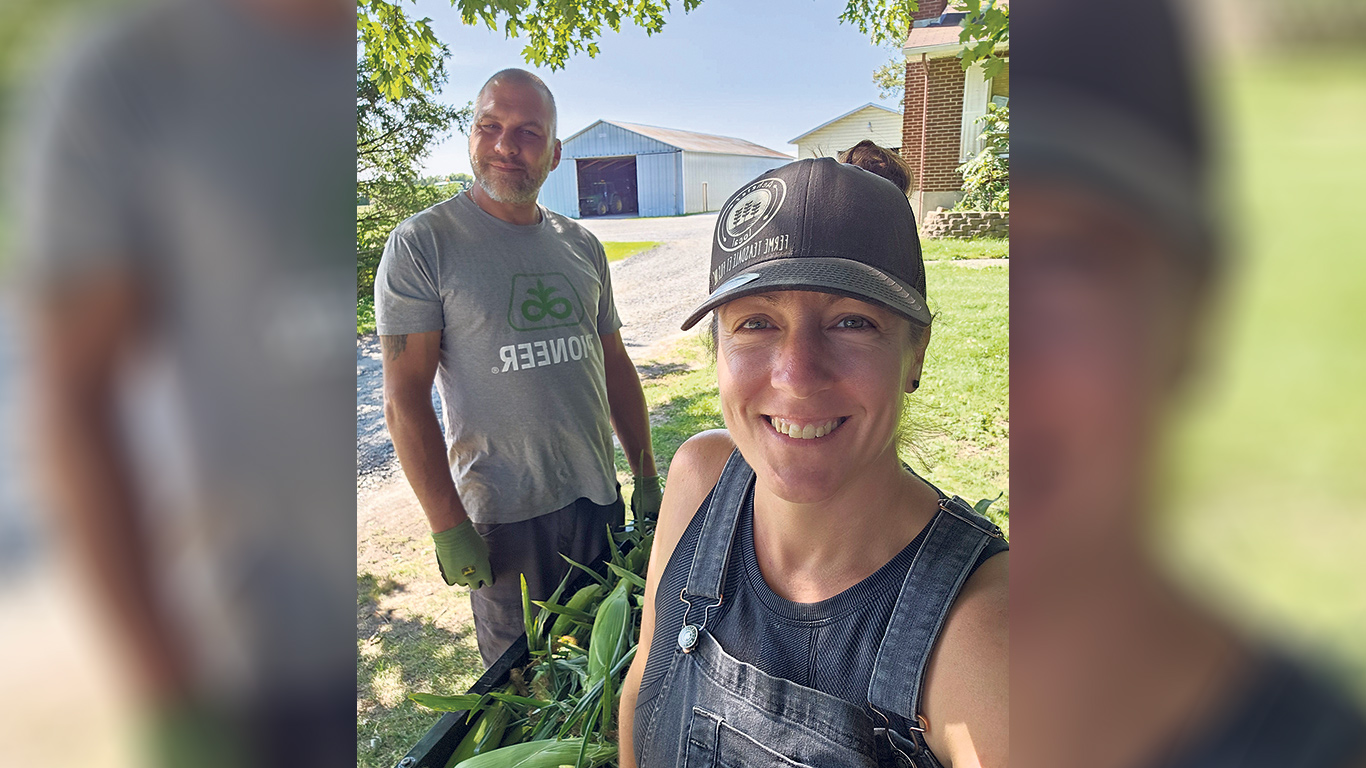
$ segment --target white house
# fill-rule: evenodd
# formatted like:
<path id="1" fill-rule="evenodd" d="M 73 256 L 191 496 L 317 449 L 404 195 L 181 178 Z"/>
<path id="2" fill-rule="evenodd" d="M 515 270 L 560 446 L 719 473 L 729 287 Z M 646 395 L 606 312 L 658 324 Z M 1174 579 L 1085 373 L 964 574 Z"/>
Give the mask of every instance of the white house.
<path id="1" fill-rule="evenodd" d="M 868 103 L 818 126 L 788 141 L 798 146 L 797 159 L 817 157 L 832 157 L 865 139 L 870 139 L 879 145 L 889 149 L 899 149 L 902 142 L 902 116 L 900 112 L 874 103 Z"/>

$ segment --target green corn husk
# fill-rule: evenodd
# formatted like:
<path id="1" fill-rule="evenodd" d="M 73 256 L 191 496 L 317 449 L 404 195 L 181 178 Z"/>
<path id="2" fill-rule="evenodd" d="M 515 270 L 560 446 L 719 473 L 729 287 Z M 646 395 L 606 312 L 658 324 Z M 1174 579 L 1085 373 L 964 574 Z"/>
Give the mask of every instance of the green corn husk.
<path id="1" fill-rule="evenodd" d="M 529 732 L 528 721 L 524 719 L 510 724 L 505 731 L 499 746 L 503 747 L 523 743 L 526 739 Z"/>
<path id="2" fill-rule="evenodd" d="M 409 695 L 414 702 L 431 709 L 452 710 L 470 709 L 470 730 L 445 768 L 457 768 L 598 766 L 618 756 L 610 737 L 615 738 L 614 715 L 622 678 L 636 651 L 639 616 L 643 596 L 639 587 L 647 570 L 654 529 L 647 521 L 643 527 L 614 534 L 614 543 L 632 547 L 628 553 L 615 552 L 605 575 L 593 573 L 594 582 L 559 602 L 575 569 L 592 570 L 564 558 L 573 565 L 553 594 L 545 601 L 533 601 L 523 587 L 523 609 L 531 657 L 530 664 L 513 672 L 511 684 L 485 694 L 459 696 Z M 556 640 L 569 635 L 576 637 L 574 642 Z"/>
<path id="3" fill-rule="evenodd" d="M 475 731 L 482 728 L 487 718 L 487 712 L 480 714 L 445 764 L 445 768 L 451 768 L 473 756 L 478 743 L 478 737 Z"/>
<path id="4" fill-rule="evenodd" d="M 641 576 L 645 575 L 649 554 L 649 547 L 642 545 L 637 545 L 626 557 L 626 568 L 635 574 Z"/>
<path id="5" fill-rule="evenodd" d="M 605 590 L 602 584 L 594 583 L 579 589 L 564 607 L 588 614 L 593 614 L 591 608 L 603 595 Z M 571 615 L 559 614 L 556 619 L 552 629 L 552 637 L 558 637 L 572 633 L 577 626 Z"/>
<path id="6" fill-rule="evenodd" d="M 511 717 L 511 713 L 508 707 L 501 703 L 495 703 L 485 714 L 480 727 L 474 729 L 477 736 L 477 743 L 474 750 L 475 755 L 492 751 L 499 748 Z"/>
<path id="7" fill-rule="evenodd" d="M 593 619 L 593 614 L 565 606 L 553 604 L 546 601 L 531 601 L 535 605 L 540 606 L 548 612 L 561 616 L 567 616 L 572 620 L 578 623 L 591 626 Z"/>
<path id="8" fill-rule="evenodd" d="M 621 580 L 599 607 L 591 634 L 588 659 L 588 678 L 590 682 L 602 679 L 626 650 L 629 641 L 630 621 L 630 582 Z"/>
<path id="9" fill-rule="evenodd" d="M 509 710 L 502 703 L 496 702 L 481 714 L 459 744 L 446 764 L 446 768 L 450 768 L 476 755 L 492 751 L 498 748 L 510 718 Z"/>
<path id="10" fill-rule="evenodd" d="M 613 759 L 617 754 L 617 746 L 610 744 L 593 742 L 585 743 L 583 738 L 560 740 L 551 739 L 526 742 L 501 748 L 472 757 L 458 764 L 454 768 L 558 768 L 563 765 L 574 765 L 582 752 L 583 756 L 582 767 L 595 768 Z"/>
<path id="11" fill-rule="evenodd" d="M 520 588 L 523 607 L 525 631 L 527 638 L 529 651 L 533 653 L 543 648 L 542 639 L 535 630 L 535 618 L 531 611 L 531 602 L 527 582 L 524 574 L 520 575 Z"/>
<path id="12" fill-rule="evenodd" d="M 470 711 L 473 716 L 493 702 L 502 702 L 513 704 L 522 709 L 543 708 L 552 702 L 532 697 L 526 697 L 506 691 L 508 686 L 501 690 L 497 690 L 484 694 L 469 694 L 450 696 L 422 693 L 414 693 L 407 695 L 410 700 L 428 709 L 443 712 L 451 712 Z"/>
<path id="13" fill-rule="evenodd" d="M 625 557 L 627 568 L 638 575 L 644 577 L 646 573 L 653 542 L 654 534 L 650 533 L 641 537 L 636 543 L 635 547 Z"/>
<path id="14" fill-rule="evenodd" d="M 545 607 L 546 603 L 557 604 L 572 575 L 572 571 L 567 571 L 547 601 L 536 603 L 542 607 L 532 625 L 536 635 L 544 637 L 547 623 L 550 622 L 550 611 Z"/>

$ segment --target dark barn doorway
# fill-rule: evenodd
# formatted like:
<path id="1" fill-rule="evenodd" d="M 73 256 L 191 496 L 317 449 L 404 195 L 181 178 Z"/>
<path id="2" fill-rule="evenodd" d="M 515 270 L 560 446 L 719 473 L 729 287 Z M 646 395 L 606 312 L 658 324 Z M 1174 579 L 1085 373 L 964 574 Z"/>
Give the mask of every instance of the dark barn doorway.
<path id="1" fill-rule="evenodd" d="M 579 212 L 582 217 L 633 213 L 639 213 L 638 201 L 636 160 L 634 156 L 608 158 L 577 159 Z"/>

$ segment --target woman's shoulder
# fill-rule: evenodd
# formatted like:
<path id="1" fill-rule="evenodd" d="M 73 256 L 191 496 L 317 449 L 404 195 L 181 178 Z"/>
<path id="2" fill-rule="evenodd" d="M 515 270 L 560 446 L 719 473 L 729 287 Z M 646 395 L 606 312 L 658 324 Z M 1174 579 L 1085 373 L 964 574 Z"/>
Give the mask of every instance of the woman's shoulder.
<path id="1" fill-rule="evenodd" d="M 735 447 L 727 430 L 719 429 L 702 432 L 682 443 L 670 462 L 656 531 L 655 548 L 670 554 L 705 499 L 717 482 L 728 459 Z"/>
<path id="2" fill-rule="evenodd" d="M 698 433 L 684 442 L 675 454 L 670 465 L 670 476 L 677 471 L 681 471 L 698 479 L 707 481 L 708 490 L 718 479 L 725 464 L 735 447 L 727 429 L 714 429 Z"/>

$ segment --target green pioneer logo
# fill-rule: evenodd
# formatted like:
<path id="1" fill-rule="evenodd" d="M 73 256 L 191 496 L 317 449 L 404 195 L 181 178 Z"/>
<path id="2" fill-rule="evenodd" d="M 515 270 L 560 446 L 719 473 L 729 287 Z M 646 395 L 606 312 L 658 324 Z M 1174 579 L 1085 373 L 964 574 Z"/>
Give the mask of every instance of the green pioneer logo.
<path id="1" fill-rule="evenodd" d="M 581 300 L 566 277 L 562 273 L 514 274 L 509 313 L 509 324 L 516 330 L 538 330 L 576 325 L 582 321 L 585 314 Z"/>

